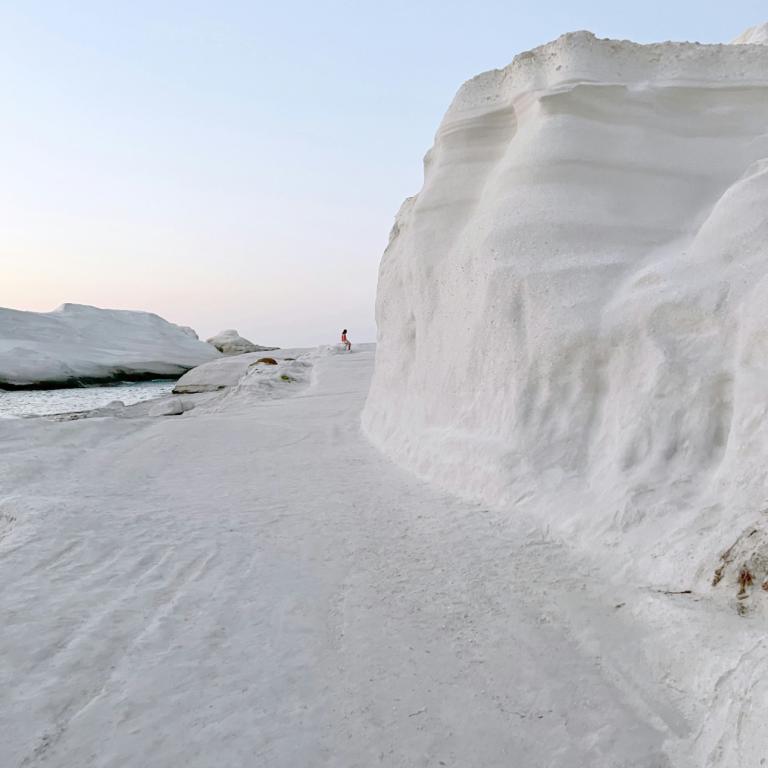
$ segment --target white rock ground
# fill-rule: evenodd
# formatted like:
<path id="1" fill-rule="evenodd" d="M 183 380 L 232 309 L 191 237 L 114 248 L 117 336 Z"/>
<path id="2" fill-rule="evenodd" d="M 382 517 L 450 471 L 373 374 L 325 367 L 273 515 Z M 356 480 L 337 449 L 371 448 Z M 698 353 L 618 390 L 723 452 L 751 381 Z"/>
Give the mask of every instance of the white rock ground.
<path id="1" fill-rule="evenodd" d="M 747 31 L 737 45 L 637 44 L 576 32 L 516 57 L 507 67 L 478 75 L 461 87 L 441 123 L 425 160 L 424 187 L 402 205 L 381 263 L 377 296 L 378 341 L 375 370 L 363 420 L 367 436 L 394 461 L 447 491 L 518 516 L 523 512 L 599 565 L 608 579 L 649 589 L 705 594 L 709 628 L 679 601 L 673 613 L 650 607 L 645 620 L 669 650 L 656 656 L 655 672 L 690 698 L 684 706 L 705 729 L 695 739 L 695 765 L 753 766 L 768 760 L 765 719 L 768 708 L 768 642 L 753 631 L 768 615 L 768 389 L 768 50 L 765 25 Z M 745 623 L 729 621 L 738 611 Z"/>
<path id="2" fill-rule="evenodd" d="M 181 417 L 0 422 L 0 616 L 0 763 L 4 766 L 190 766 L 407 766 L 634 767 L 724 765 L 757 766 L 762 742 L 743 732 L 743 712 L 765 692 L 765 668 L 741 666 L 735 681 L 727 671 L 764 641 L 761 623 L 716 611 L 697 595 L 663 595 L 641 586 L 621 586 L 520 514 L 498 513 L 436 492 L 385 460 L 360 434 L 359 420 L 374 362 L 368 348 L 354 354 L 317 356 L 312 378 L 290 397 L 266 397 L 258 386 L 213 396 Z M 722 675 L 721 687 L 735 686 L 742 696 L 707 720 L 714 693 L 712 681 Z"/>

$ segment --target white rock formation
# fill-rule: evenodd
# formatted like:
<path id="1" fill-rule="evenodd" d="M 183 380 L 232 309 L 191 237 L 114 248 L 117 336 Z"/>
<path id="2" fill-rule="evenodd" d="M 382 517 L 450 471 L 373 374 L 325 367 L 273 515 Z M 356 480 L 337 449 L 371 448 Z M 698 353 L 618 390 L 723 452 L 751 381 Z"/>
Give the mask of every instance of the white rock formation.
<path id="1" fill-rule="evenodd" d="M 378 340 L 375 371 L 363 418 L 364 431 L 386 454 L 424 478 L 463 496 L 540 521 L 551 535 L 579 547 L 619 594 L 631 583 L 659 593 L 693 590 L 709 611 L 743 624 L 730 626 L 730 640 L 741 649 L 731 655 L 720 642 L 699 633 L 672 668 L 660 662 L 659 673 L 674 678 L 704 722 L 691 751 L 691 764 L 735 768 L 766 754 L 764 715 L 768 700 L 766 645 L 752 645 L 740 613 L 768 614 L 768 431 L 768 47 L 761 45 L 636 44 L 607 40 L 580 31 L 517 57 L 507 68 L 482 74 L 460 88 L 426 157 L 423 189 L 402 205 L 381 263 L 377 301 Z M 648 612 L 647 623 L 674 646 L 673 627 L 694 614 L 691 603 Z M 690 667 L 684 659 L 693 646 L 708 663 Z M 765 27 L 741 40 L 760 41 Z"/>
<path id="2" fill-rule="evenodd" d="M 274 350 L 278 348 L 257 345 L 245 338 L 240 336 L 237 330 L 233 329 L 228 329 L 220 332 L 206 341 L 224 354 L 229 355 L 236 355 L 253 352 Z"/>
<path id="3" fill-rule="evenodd" d="M 736 38 L 732 42 L 735 44 L 768 44 L 768 22 L 751 28 Z"/>
<path id="4" fill-rule="evenodd" d="M 234 386 L 246 372 L 249 365 L 256 362 L 260 355 L 256 353 L 245 353 L 247 354 L 228 356 L 199 366 L 187 372 L 175 383 L 173 392 L 177 394 L 185 394 L 207 392 L 211 392 Z"/>
<path id="5" fill-rule="evenodd" d="M 251 366 L 255 365 L 264 355 L 260 353 L 246 353 L 242 354 L 223 357 L 200 366 L 189 371 L 176 382 L 173 390 L 174 394 L 188 394 L 210 392 L 226 389 L 235 386 L 246 374 Z M 285 349 L 268 356 L 281 362 L 304 355 L 308 351 L 304 349 Z"/>
<path id="6" fill-rule="evenodd" d="M 175 325 L 152 313 L 106 309 L 74 304 L 65 304 L 51 313 L 39 313 L 0 308 L 0 388 L 64 385 L 127 378 L 180 375 L 191 368 L 220 356 L 213 347 L 199 340 L 191 329 Z"/>
<path id="7" fill-rule="evenodd" d="M 652 584 L 694 580 L 707 589 L 721 552 L 755 521 L 763 528 L 768 462 L 768 198 L 768 48 L 760 46 L 677 44 L 635 45 L 578 32 L 516 57 L 508 67 L 479 75 L 459 89 L 426 158 L 423 190 L 403 204 L 381 263 L 377 301 L 378 341 L 375 372 L 363 420 L 368 436 L 391 457 L 449 490 L 496 505 L 526 503 L 563 535 L 582 545 L 613 544 L 610 564 Z M 737 592 L 735 565 L 727 576 L 729 596 Z"/>

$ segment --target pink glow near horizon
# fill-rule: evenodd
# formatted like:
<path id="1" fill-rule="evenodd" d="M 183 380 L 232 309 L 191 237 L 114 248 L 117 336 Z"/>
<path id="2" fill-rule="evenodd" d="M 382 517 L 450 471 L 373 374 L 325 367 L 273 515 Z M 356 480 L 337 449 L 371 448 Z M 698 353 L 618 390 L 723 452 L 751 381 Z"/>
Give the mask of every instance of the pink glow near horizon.
<path id="1" fill-rule="evenodd" d="M 335 340 L 341 326 L 357 341 L 373 340 L 377 266 L 397 209 L 421 184 L 421 160 L 458 85 L 476 73 L 507 64 L 514 55 L 574 29 L 592 29 L 597 35 L 645 41 L 675 39 L 723 42 L 765 18 L 764 0 L 738 0 L 702 11 L 699 3 L 653 0 L 633 5 L 597 0 L 547 0 L 532 7 L 502 0 L 353 3 L 337 0 L 321 3 L 264 4 L 236 0 L 218 5 L 172 0 L 158 4 L 140 0 L 127 4 L 5 4 L 0 7 L 0 96 L 5 107 L 0 130 L 0 305 L 46 312 L 65 302 L 154 311 L 172 321 L 194 327 L 203 338 L 231 326 L 258 343 L 305 345 Z"/>

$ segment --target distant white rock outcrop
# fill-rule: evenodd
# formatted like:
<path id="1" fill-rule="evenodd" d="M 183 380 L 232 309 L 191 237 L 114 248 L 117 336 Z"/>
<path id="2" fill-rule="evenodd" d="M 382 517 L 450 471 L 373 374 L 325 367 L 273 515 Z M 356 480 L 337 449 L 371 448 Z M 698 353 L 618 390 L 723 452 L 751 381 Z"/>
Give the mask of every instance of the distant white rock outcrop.
<path id="1" fill-rule="evenodd" d="M 207 340 L 207 343 L 212 345 L 221 352 L 226 355 L 236 355 L 254 352 L 275 350 L 278 347 L 264 346 L 257 345 L 245 338 L 239 335 L 238 331 L 234 329 L 228 329 L 220 332 Z"/>
<path id="2" fill-rule="evenodd" d="M 735 44 L 768 44 L 768 22 L 751 28 L 736 38 L 732 42 Z"/>
<path id="3" fill-rule="evenodd" d="M 0 388 L 8 389 L 41 386 L 76 386 L 80 384 L 123 379 L 136 379 L 179 375 L 196 366 L 219 357 L 219 352 L 210 345 L 200 341 L 192 329 L 172 324 L 155 314 L 145 312 L 103 309 L 79 304 L 64 304 L 53 312 L 39 313 L 0 308 Z"/>

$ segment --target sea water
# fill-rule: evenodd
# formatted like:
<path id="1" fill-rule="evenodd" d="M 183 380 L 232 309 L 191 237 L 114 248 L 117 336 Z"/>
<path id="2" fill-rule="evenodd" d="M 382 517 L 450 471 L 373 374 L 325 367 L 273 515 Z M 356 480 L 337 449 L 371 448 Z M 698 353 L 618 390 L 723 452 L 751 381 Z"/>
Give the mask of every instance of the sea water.
<path id="1" fill-rule="evenodd" d="M 106 386 L 42 390 L 0 391 L 0 417 L 20 417 L 48 415 L 90 410 L 117 400 L 127 405 L 169 394 L 176 382 L 170 380 L 154 380 L 142 382 L 124 382 Z"/>

